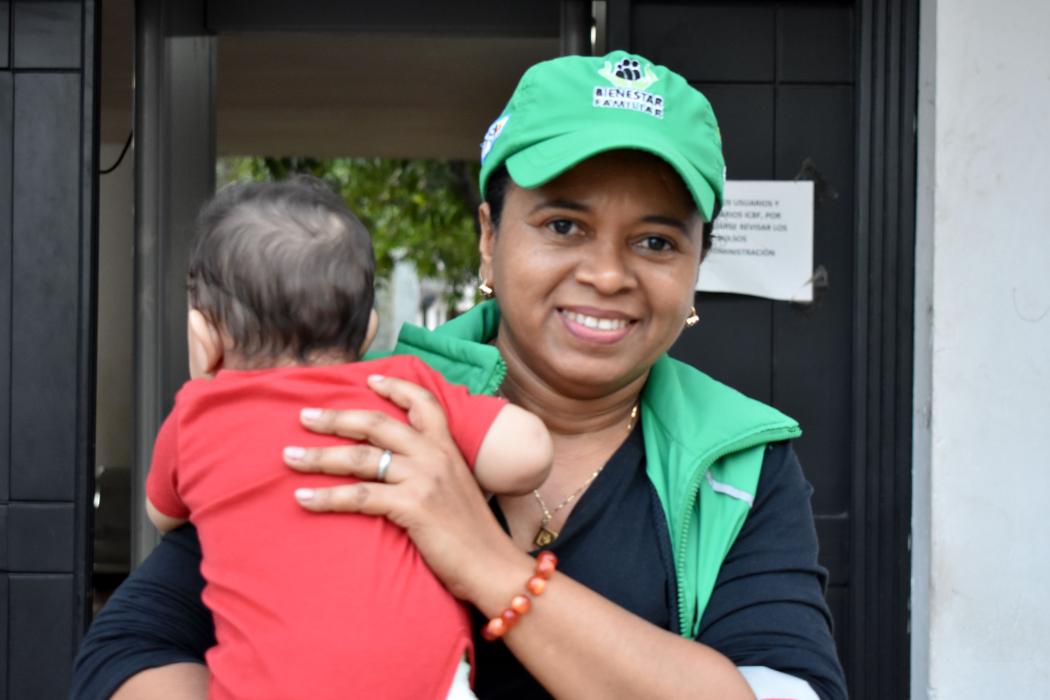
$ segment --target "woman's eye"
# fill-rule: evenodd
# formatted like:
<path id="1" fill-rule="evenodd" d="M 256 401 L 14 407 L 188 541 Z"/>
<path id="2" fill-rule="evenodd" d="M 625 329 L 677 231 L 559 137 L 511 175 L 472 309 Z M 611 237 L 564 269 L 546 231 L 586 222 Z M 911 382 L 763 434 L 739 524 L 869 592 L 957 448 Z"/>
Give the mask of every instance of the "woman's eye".
<path id="1" fill-rule="evenodd" d="M 575 227 L 575 223 L 573 221 L 566 219 L 557 219 L 548 223 L 548 228 L 554 232 L 561 235 L 566 235 L 572 232 Z"/>
<path id="2" fill-rule="evenodd" d="M 652 252 L 666 252 L 672 250 L 674 247 L 672 242 L 665 238 L 660 236 L 647 236 L 642 241 L 643 247 Z"/>

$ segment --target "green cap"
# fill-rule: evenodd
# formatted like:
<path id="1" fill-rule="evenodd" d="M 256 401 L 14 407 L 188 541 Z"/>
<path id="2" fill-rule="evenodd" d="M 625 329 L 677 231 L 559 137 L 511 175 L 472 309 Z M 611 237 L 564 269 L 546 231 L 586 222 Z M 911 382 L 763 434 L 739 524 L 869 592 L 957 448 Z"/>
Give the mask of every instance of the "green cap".
<path id="1" fill-rule="evenodd" d="M 500 117 L 488 129 L 481 147 L 480 187 L 483 194 L 491 173 L 504 163 L 513 181 L 523 188 L 538 187 L 586 159 L 603 152 L 618 149 L 637 149 L 652 153 L 669 163 L 683 179 L 705 220 L 710 222 L 722 206 L 725 172 L 719 129 L 710 102 L 681 76 L 638 55 L 616 50 L 603 57 L 567 56 L 533 65 L 523 76 Z"/>

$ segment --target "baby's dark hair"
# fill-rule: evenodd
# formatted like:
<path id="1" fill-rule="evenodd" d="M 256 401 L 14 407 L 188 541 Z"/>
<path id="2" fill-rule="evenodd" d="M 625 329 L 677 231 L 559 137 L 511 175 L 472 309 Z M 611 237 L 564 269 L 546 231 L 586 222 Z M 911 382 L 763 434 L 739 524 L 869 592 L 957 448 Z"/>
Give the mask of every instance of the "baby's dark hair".
<path id="1" fill-rule="evenodd" d="M 238 356 L 260 363 L 289 357 L 304 363 L 319 355 L 332 353 L 356 360 L 367 332 L 374 294 L 374 256 L 369 233 L 340 197 L 321 180 L 308 176 L 297 176 L 282 182 L 239 182 L 224 187 L 203 207 L 197 222 L 187 276 L 189 304 L 225 333 Z"/>

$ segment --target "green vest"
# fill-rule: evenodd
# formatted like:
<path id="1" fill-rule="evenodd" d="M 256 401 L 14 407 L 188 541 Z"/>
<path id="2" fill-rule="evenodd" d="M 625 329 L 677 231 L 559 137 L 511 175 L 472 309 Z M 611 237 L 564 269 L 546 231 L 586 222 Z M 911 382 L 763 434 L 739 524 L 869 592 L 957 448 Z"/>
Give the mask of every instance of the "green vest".
<path id="1" fill-rule="evenodd" d="M 801 433 L 797 421 L 714 380 L 694 368 L 664 355 L 654 364 L 641 398 L 647 473 L 661 501 L 670 533 L 676 570 L 680 631 L 683 636 L 694 639 L 723 561 L 743 525 L 753 501 L 767 444 L 798 437 Z M 495 346 L 484 344 L 497 334 L 500 313 L 495 302 L 486 302 L 432 332 L 409 324 L 402 328 L 394 353 L 415 354 L 452 382 L 467 386 L 473 393 L 496 393 L 507 370 Z"/>

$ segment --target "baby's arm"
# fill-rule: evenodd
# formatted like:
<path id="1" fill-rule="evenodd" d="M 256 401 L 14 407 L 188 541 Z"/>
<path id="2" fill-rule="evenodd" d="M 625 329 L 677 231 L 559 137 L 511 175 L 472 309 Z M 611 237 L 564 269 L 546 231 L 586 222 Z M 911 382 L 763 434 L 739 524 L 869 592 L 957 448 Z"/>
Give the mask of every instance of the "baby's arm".
<path id="1" fill-rule="evenodd" d="M 546 479 L 552 465 L 553 449 L 550 435 L 543 422 L 535 415 L 494 396 L 470 394 L 467 387 L 449 382 L 417 357 L 403 356 L 420 385 L 432 393 L 444 410 L 450 434 L 463 455 L 472 465 L 476 480 L 484 491 L 490 494 L 524 495 L 539 487 Z M 369 382 L 377 393 L 405 407 L 375 381 L 380 375 L 372 375 Z"/>
<path id="2" fill-rule="evenodd" d="M 476 457 L 474 473 L 477 480 L 484 491 L 495 494 L 524 495 L 539 487 L 545 481 L 552 465 L 553 449 L 550 435 L 543 422 L 535 415 L 517 406 L 507 404 L 499 412 L 484 437 Z"/>
<path id="3" fill-rule="evenodd" d="M 175 475 L 178 463 L 177 422 L 174 411 L 164 422 L 155 440 L 151 465 L 146 484 L 146 511 L 150 520 L 161 533 L 166 533 L 187 522 L 185 516 L 189 514 L 177 491 Z"/>
<path id="4" fill-rule="evenodd" d="M 170 531 L 186 523 L 186 519 L 175 518 L 167 515 L 158 510 L 147 496 L 146 501 L 146 511 L 149 518 L 153 524 L 162 534 Z"/>

